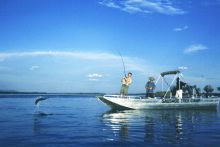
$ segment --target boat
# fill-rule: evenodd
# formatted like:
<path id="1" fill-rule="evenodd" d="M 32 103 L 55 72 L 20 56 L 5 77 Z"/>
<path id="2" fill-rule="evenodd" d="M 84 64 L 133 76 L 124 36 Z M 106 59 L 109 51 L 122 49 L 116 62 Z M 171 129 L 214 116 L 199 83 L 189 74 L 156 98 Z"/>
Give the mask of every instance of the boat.
<path id="1" fill-rule="evenodd" d="M 123 110 L 130 109 L 138 110 L 141 109 L 217 109 L 217 108 L 219 104 L 219 99 L 199 98 L 193 98 L 183 99 L 183 101 L 181 102 L 174 98 L 167 100 L 156 98 L 147 98 L 147 99 L 140 97 L 134 96 L 130 96 L 110 95 L 105 95 L 103 96 L 97 96 L 98 99 L 109 106 L 113 109 Z"/>
<path id="2" fill-rule="evenodd" d="M 132 109 L 136 110 L 147 109 L 196 109 L 194 110 L 201 109 L 215 109 L 217 110 L 219 104 L 220 98 L 198 98 L 193 95 L 193 96 L 189 97 L 185 97 L 181 99 L 176 98 L 171 96 L 168 99 L 166 96 L 171 86 L 174 82 L 177 77 L 181 78 L 182 74 L 179 70 L 174 70 L 176 71 L 170 71 L 161 73 L 156 82 L 157 83 L 161 78 L 163 82 L 165 80 L 163 76 L 170 75 L 175 75 L 175 76 L 170 86 L 167 90 L 164 96 L 165 97 L 159 98 L 158 97 L 152 98 L 147 98 L 139 96 L 131 96 L 113 95 L 109 95 L 97 96 L 98 99 L 113 109 L 121 110 Z"/>

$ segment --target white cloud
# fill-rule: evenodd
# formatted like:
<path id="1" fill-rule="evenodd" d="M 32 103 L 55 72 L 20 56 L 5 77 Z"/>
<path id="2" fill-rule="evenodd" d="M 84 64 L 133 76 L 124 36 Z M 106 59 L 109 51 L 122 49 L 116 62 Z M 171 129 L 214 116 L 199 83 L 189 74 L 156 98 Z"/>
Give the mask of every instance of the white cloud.
<path id="1" fill-rule="evenodd" d="M 183 31 L 188 29 L 188 26 L 186 24 L 185 26 L 177 28 L 175 28 L 172 30 L 178 32 Z"/>
<path id="2" fill-rule="evenodd" d="M 181 66 L 179 67 L 178 68 L 178 69 L 183 70 L 187 70 L 189 68 L 185 66 Z"/>
<path id="3" fill-rule="evenodd" d="M 91 81 L 99 81 L 101 77 L 102 79 L 103 75 L 102 74 L 94 73 L 92 74 L 87 75 L 87 76 L 90 82 Z"/>
<path id="4" fill-rule="evenodd" d="M 100 4 L 108 7 L 117 9 L 130 13 L 157 13 L 169 15 L 177 15 L 187 13 L 183 10 L 175 7 L 171 1 L 167 0 L 158 0 L 154 1 L 150 0 L 104 0 L 101 2 L 99 2 Z"/>
<path id="5" fill-rule="evenodd" d="M 198 52 L 203 50 L 207 50 L 208 48 L 205 46 L 201 44 L 196 44 L 192 45 L 185 49 L 184 52 L 185 54 L 189 54 Z"/>
<path id="6" fill-rule="evenodd" d="M 29 68 L 29 69 L 33 71 L 34 70 L 38 69 L 40 67 L 35 65 Z"/>
<path id="7" fill-rule="evenodd" d="M 101 74 L 94 73 L 92 74 L 87 75 L 88 78 L 102 78 L 104 76 Z"/>

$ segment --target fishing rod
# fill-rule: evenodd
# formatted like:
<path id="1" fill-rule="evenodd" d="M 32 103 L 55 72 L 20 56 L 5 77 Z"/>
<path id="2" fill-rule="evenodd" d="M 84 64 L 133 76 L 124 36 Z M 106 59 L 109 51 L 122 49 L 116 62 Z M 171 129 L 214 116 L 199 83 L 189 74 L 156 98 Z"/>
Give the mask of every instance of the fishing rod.
<path id="1" fill-rule="evenodd" d="M 125 77 L 126 77 L 126 73 L 124 61 L 122 56 L 119 50 L 118 52 L 121 58 L 123 64 L 123 68 Z"/>

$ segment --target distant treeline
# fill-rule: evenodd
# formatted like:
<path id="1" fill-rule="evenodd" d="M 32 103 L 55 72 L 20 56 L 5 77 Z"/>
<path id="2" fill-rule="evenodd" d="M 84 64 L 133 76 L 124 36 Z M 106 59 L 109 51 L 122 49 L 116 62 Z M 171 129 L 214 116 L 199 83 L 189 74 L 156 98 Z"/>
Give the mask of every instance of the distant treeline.
<path id="1" fill-rule="evenodd" d="M 183 87 L 183 97 L 190 97 L 195 95 L 197 97 L 202 96 L 207 97 L 216 96 L 220 97 L 220 92 L 220 87 L 217 87 L 216 90 L 219 91 L 219 92 L 214 92 L 213 93 L 214 89 L 211 85 L 207 85 L 202 89 L 196 86 L 196 85 L 191 86 L 189 85 L 185 85 L 187 86 Z M 0 94 L 25 94 L 48 95 L 85 95 L 92 96 L 90 95 L 97 96 L 106 94 L 104 93 L 100 93 L 96 92 L 92 93 L 85 93 L 81 92 L 77 93 L 56 93 L 38 92 L 21 92 L 14 90 L 0 90 Z M 175 86 L 171 86 L 169 91 L 167 93 L 165 97 L 175 96 L 176 91 L 176 87 Z M 156 93 L 155 91 L 155 96 L 158 97 L 164 97 L 164 96 L 166 92 L 164 91 L 157 91 Z M 143 96 L 146 94 L 144 93 L 135 93 L 131 94 L 131 93 L 128 95 L 138 95 Z M 115 94 L 117 94 L 116 92 Z"/>
<path id="2" fill-rule="evenodd" d="M 160 98 L 164 97 L 164 95 L 167 99 L 168 98 L 171 96 L 173 97 L 176 95 L 174 94 L 169 91 L 167 92 L 166 96 L 165 95 L 166 92 L 164 91 L 157 91 L 159 92 L 155 92 L 155 96 L 158 97 L 162 97 Z M 215 96 L 220 97 L 220 93 L 210 93 L 207 95 L 208 94 L 204 92 L 204 93 L 197 94 L 196 97 L 201 97 L 199 96 L 204 97 L 208 97 Z M 191 96 L 187 93 L 183 93 L 183 97 L 191 97 L 192 95 Z"/>
<path id="3" fill-rule="evenodd" d="M 21 92 L 13 90 L 0 90 L 0 94 L 48 94 L 45 92 Z"/>
<path id="4" fill-rule="evenodd" d="M 80 93 L 82 92 L 78 93 L 54 93 L 40 92 L 21 92 L 13 90 L 0 90 L 0 94 L 29 94 L 44 95 L 48 95 L 46 94 L 51 95 L 104 95 L 104 93 Z"/>
<path id="5" fill-rule="evenodd" d="M 191 86 L 189 85 L 185 85 L 182 90 L 183 90 L 183 97 L 191 97 L 193 96 L 198 97 L 202 96 L 203 97 L 207 97 L 207 98 L 209 97 L 216 96 L 220 97 L 220 92 L 220 87 L 217 87 L 216 90 L 219 91 L 219 92 L 214 92 L 213 93 L 214 89 L 211 85 L 207 85 L 202 89 L 198 87 L 195 85 Z M 176 86 L 171 86 L 169 91 L 167 93 L 164 91 L 160 91 L 155 93 L 155 96 L 160 97 L 164 97 L 165 93 L 166 95 L 165 97 L 175 96 L 176 92 Z"/>

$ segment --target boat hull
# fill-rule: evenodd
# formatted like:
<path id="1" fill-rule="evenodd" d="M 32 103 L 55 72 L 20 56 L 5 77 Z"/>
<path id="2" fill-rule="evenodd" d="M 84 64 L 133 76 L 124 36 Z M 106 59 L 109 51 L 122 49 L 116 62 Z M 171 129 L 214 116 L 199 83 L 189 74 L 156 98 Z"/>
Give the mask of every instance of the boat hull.
<path id="1" fill-rule="evenodd" d="M 162 99 L 140 99 L 126 98 L 116 97 L 118 98 L 113 97 L 103 96 L 98 96 L 100 97 L 96 97 L 104 103 L 111 107 L 113 109 L 136 109 L 217 109 L 217 108 L 219 104 L 219 100 L 208 101 L 190 102 L 183 102 L 179 103 L 177 102 L 173 102 L 167 103 L 169 102 L 163 102 Z"/>

